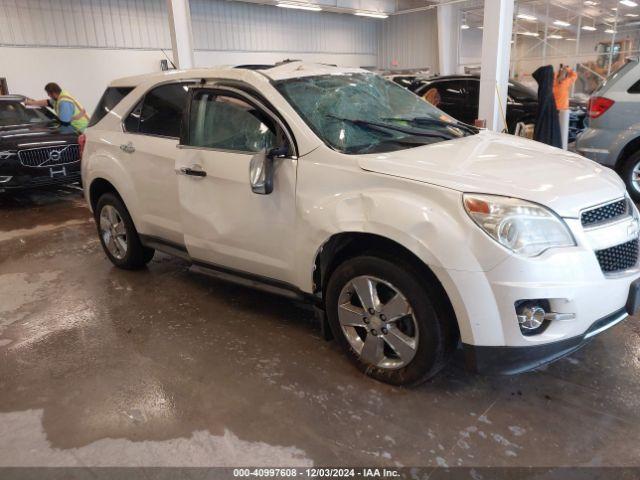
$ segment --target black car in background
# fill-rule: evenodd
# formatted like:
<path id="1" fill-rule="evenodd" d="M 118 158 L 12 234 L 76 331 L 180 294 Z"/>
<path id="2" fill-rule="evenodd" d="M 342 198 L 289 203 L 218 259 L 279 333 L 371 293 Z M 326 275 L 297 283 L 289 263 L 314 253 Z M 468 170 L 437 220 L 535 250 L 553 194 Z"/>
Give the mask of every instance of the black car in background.
<path id="1" fill-rule="evenodd" d="M 478 116 L 480 80 L 479 76 L 466 75 L 446 76 L 434 78 L 422 83 L 414 92 L 456 119 L 472 125 Z M 519 122 L 525 125 L 534 125 L 537 108 L 537 94 L 530 89 L 516 82 L 509 81 L 508 96 L 506 111 L 506 117 L 509 133 L 514 133 Z"/>
<path id="2" fill-rule="evenodd" d="M 472 124 L 478 117 L 480 79 L 479 75 L 459 75 L 455 76 L 443 76 L 414 82 L 409 89 L 453 117 L 465 123 Z M 532 132 L 538 105 L 536 92 L 514 80 L 509 80 L 508 97 L 506 108 L 506 120 L 509 133 L 515 133 L 519 122 L 526 131 Z M 585 128 L 584 122 L 586 115 L 586 110 L 572 103 L 570 121 L 569 142 L 574 141 L 578 133 Z"/>
<path id="3" fill-rule="evenodd" d="M 47 109 L 28 107 L 24 105 L 25 97 L 16 95 L 0 96 L 0 193 L 43 186 L 74 183 L 80 181 L 81 136 L 71 127 L 60 126 L 55 115 Z"/>

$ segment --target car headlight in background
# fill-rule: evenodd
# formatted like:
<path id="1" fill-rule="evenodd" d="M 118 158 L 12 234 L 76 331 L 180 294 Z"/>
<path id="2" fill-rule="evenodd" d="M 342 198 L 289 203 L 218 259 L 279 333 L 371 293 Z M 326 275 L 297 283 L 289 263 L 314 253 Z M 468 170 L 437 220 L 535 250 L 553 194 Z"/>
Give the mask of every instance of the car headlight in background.
<path id="1" fill-rule="evenodd" d="M 464 208 L 476 224 L 500 244 L 518 254 L 529 257 L 533 257 L 541 254 L 549 248 L 575 246 L 575 241 L 565 222 L 550 210 L 540 205 L 520 199 L 499 196 L 478 194 L 463 194 L 463 200 Z"/>

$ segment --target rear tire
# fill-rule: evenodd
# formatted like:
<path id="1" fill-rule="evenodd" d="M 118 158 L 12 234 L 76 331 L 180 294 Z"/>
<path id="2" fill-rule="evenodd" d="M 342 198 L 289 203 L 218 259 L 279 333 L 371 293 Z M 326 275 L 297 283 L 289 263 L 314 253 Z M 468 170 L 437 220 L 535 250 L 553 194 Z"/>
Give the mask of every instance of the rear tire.
<path id="1" fill-rule="evenodd" d="M 453 350 L 454 340 L 451 316 L 442 311 L 435 288 L 411 263 L 396 259 L 392 262 L 377 256 L 360 256 L 346 261 L 337 267 L 329 279 L 326 292 L 326 309 L 328 320 L 335 337 L 359 369 L 376 380 L 395 385 L 416 385 L 433 377 L 445 366 Z"/>
<path id="2" fill-rule="evenodd" d="M 626 186 L 627 190 L 633 201 L 637 203 L 640 202 L 640 151 L 633 154 L 625 160 L 620 171 L 620 174 Z"/>
<path id="3" fill-rule="evenodd" d="M 101 244 L 105 253 L 112 263 L 119 268 L 131 270 L 142 268 L 154 257 L 155 250 L 143 246 L 128 211 L 120 198 L 112 193 L 105 193 L 99 198 L 95 211 L 95 219 Z"/>

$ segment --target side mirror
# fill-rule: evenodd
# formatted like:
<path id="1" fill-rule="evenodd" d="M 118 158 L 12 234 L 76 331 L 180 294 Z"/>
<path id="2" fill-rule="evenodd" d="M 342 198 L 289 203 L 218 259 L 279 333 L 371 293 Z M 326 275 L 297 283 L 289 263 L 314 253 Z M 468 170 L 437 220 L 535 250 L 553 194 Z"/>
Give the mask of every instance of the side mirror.
<path id="1" fill-rule="evenodd" d="M 281 146 L 268 151 L 259 153 L 252 157 L 250 164 L 249 173 L 251 188 L 253 193 L 265 195 L 272 193 L 273 189 L 273 173 L 274 168 L 273 161 L 276 158 L 282 158 L 286 156 L 289 149 L 285 146 Z"/>

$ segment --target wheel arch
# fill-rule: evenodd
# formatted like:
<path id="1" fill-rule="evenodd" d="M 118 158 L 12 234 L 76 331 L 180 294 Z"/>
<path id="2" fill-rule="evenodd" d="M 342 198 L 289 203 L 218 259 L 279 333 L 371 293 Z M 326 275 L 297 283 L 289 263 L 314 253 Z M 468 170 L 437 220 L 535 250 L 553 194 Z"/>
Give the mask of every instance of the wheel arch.
<path id="1" fill-rule="evenodd" d="M 632 155 L 640 150 L 640 136 L 637 136 L 626 143 L 618 155 L 615 165 L 615 170 L 620 173 L 626 160 Z"/>
<path id="2" fill-rule="evenodd" d="M 333 235 L 326 240 L 318 250 L 314 261 L 313 274 L 313 294 L 321 298 L 325 298 L 326 286 L 331 275 L 340 264 L 352 258 L 363 255 L 372 255 L 387 259 L 401 259 L 415 267 L 416 273 L 427 282 L 436 292 L 434 301 L 439 302 L 439 307 L 447 316 L 455 333 L 455 338 L 459 338 L 460 334 L 458 322 L 452 302 L 445 288 L 432 269 L 412 251 L 396 241 L 381 235 L 363 232 L 341 232 Z"/>
<path id="3" fill-rule="evenodd" d="M 89 203 L 93 212 L 95 211 L 99 198 L 106 193 L 113 193 L 119 197 L 122 201 L 122 197 L 114 185 L 109 181 L 101 177 L 93 179 L 89 187 Z"/>

